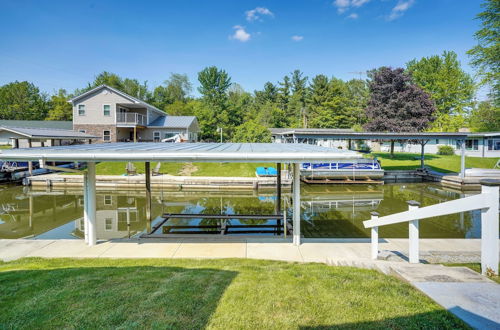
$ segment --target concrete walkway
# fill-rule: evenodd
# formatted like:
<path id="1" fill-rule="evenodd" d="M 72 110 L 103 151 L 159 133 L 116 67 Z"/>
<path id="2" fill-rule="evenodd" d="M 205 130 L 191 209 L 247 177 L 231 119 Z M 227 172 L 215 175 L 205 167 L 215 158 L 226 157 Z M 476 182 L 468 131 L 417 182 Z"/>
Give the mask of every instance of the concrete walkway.
<path id="1" fill-rule="evenodd" d="M 303 262 L 319 262 L 331 265 L 376 269 L 384 273 L 396 276 L 410 283 L 448 310 L 476 328 L 500 328 L 500 286 L 492 281 L 467 268 L 461 267 L 449 267 L 433 264 L 407 264 L 408 239 L 388 239 L 380 241 L 381 256 L 388 260 L 370 260 L 370 244 L 368 239 L 305 239 L 300 246 L 293 246 L 290 240 L 274 238 L 245 238 L 223 237 L 216 238 L 128 239 L 124 239 L 101 242 L 93 247 L 89 247 L 81 240 L 0 240 L 0 259 L 7 261 L 24 257 L 69 258 L 245 258 Z M 469 261 L 478 261 L 480 246 L 480 239 L 420 239 L 421 258 L 437 262 L 441 257 L 444 261 L 459 262 L 462 255 Z"/>

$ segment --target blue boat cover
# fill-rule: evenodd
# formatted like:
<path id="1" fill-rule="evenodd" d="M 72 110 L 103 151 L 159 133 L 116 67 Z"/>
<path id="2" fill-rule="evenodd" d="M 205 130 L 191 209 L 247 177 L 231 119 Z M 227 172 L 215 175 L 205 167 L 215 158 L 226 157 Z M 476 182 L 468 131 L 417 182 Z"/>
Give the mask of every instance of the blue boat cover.
<path id="1" fill-rule="evenodd" d="M 277 175 L 277 171 L 275 168 L 271 167 L 257 167 L 256 172 L 258 176 L 275 176 Z"/>

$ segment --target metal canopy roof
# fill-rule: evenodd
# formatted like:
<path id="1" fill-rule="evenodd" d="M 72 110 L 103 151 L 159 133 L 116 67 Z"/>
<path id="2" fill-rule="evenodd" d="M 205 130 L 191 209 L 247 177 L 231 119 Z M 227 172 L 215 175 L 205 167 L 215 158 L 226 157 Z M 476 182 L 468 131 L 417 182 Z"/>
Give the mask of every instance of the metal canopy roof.
<path id="1" fill-rule="evenodd" d="M 471 133 L 461 132 L 365 132 L 341 131 L 337 129 L 318 129 L 312 128 L 310 129 L 289 129 L 285 131 L 271 131 L 273 135 L 312 137 L 333 137 L 345 139 L 382 139 L 405 140 L 426 140 L 439 138 L 464 139 Z"/>
<path id="2" fill-rule="evenodd" d="M 76 131 L 63 129 L 45 128 L 23 127 L 4 127 L 0 126 L 0 131 L 4 130 L 13 133 L 29 138 L 38 139 L 36 138 L 45 139 L 89 139 L 96 138 L 98 137 L 84 133 Z"/>
<path id="3" fill-rule="evenodd" d="M 247 143 L 152 143 L 109 143 L 85 145 L 3 150 L 0 154 L 0 159 L 11 160 L 36 160 L 43 159 L 49 161 L 153 161 L 176 162 L 291 162 L 327 161 L 360 158 L 361 155 L 353 151 L 302 144 Z"/>

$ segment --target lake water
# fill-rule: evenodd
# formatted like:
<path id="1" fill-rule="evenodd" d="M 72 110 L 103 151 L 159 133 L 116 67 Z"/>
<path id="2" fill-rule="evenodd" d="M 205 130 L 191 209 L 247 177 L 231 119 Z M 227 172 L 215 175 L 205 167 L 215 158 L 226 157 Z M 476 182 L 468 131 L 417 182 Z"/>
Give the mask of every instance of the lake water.
<path id="1" fill-rule="evenodd" d="M 426 206 L 466 196 L 431 183 L 409 183 L 403 184 L 369 185 L 303 185 L 301 198 L 302 218 L 302 232 L 305 237 L 352 238 L 368 238 L 371 231 L 363 228 L 362 221 L 369 219 L 371 211 L 378 211 L 381 216 L 407 210 L 406 200 L 415 200 Z M 70 190 L 33 190 L 27 187 L 15 186 L 2 186 L 0 192 L 0 238 L 36 238 L 53 239 L 57 238 L 78 239 L 83 238 L 83 197 L 81 188 L 74 188 Z M 275 196 L 273 191 L 215 192 L 171 191 L 153 191 L 153 200 L 152 211 L 155 223 L 161 220 L 160 216 L 165 213 L 244 214 L 272 214 L 274 210 Z M 125 238 L 139 235 L 146 229 L 145 202 L 145 191 L 134 191 L 120 190 L 104 191 L 98 190 L 97 201 L 97 239 Z M 475 211 L 423 220 L 420 224 L 421 238 L 480 238 L 480 211 Z M 379 228 L 380 238 L 404 238 L 408 236 L 408 224 L 397 224 Z M 182 219 L 170 219 L 168 225 L 205 224 L 218 220 Z M 241 223 L 262 223 L 266 220 L 241 220 Z M 283 199 L 290 206 L 290 193 L 283 193 Z"/>

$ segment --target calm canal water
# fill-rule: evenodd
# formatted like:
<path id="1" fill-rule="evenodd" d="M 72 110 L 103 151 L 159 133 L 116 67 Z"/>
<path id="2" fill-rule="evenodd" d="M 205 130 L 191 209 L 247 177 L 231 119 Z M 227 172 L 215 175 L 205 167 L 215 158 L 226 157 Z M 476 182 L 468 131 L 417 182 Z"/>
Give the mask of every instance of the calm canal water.
<path id="1" fill-rule="evenodd" d="M 302 211 L 302 231 L 305 237 L 354 238 L 365 238 L 370 236 L 369 230 L 363 228 L 362 221 L 369 219 L 371 211 L 378 211 L 381 216 L 407 210 L 406 200 L 417 200 L 424 206 L 459 198 L 466 195 L 433 184 L 425 183 L 406 183 L 408 184 L 360 185 L 303 186 L 301 203 Z M 25 238 L 29 237 L 50 239 L 59 238 L 68 238 L 81 239 L 83 235 L 83 198 L 81 189 L 41 191 L 19 186 L 2 186 L 0 192 L 0 238 Z M 200 192 L 178 191 L 153 191 L 153 215 L 158 222 L 162 213 L 205 213 L 268 214 L 273 213 L 275 198 L 274 192 Z M 99 190 L 97 198 L 97 217 L 98 239 L 106 239 L 130 237 L 141 234 L 146 227 L 145 214 L 145 191 L 103 191 Z M 469 212 L 465 213 L 440 217 L 420 222 L 421 238 L 478 238 L 480 234 L 480 212 Z M 403 238 L 408 236 L 408 224 L 403 224 L 380 227 L 380 238 Z M 168 225 L 204 224 L 215 220 L 183 219 L 170 219 Z M 241 220 L 242 223 L 262 223 L 266 220 Z M 290 194 L 285 193 L 283 198 L 289 202 Z"/>

